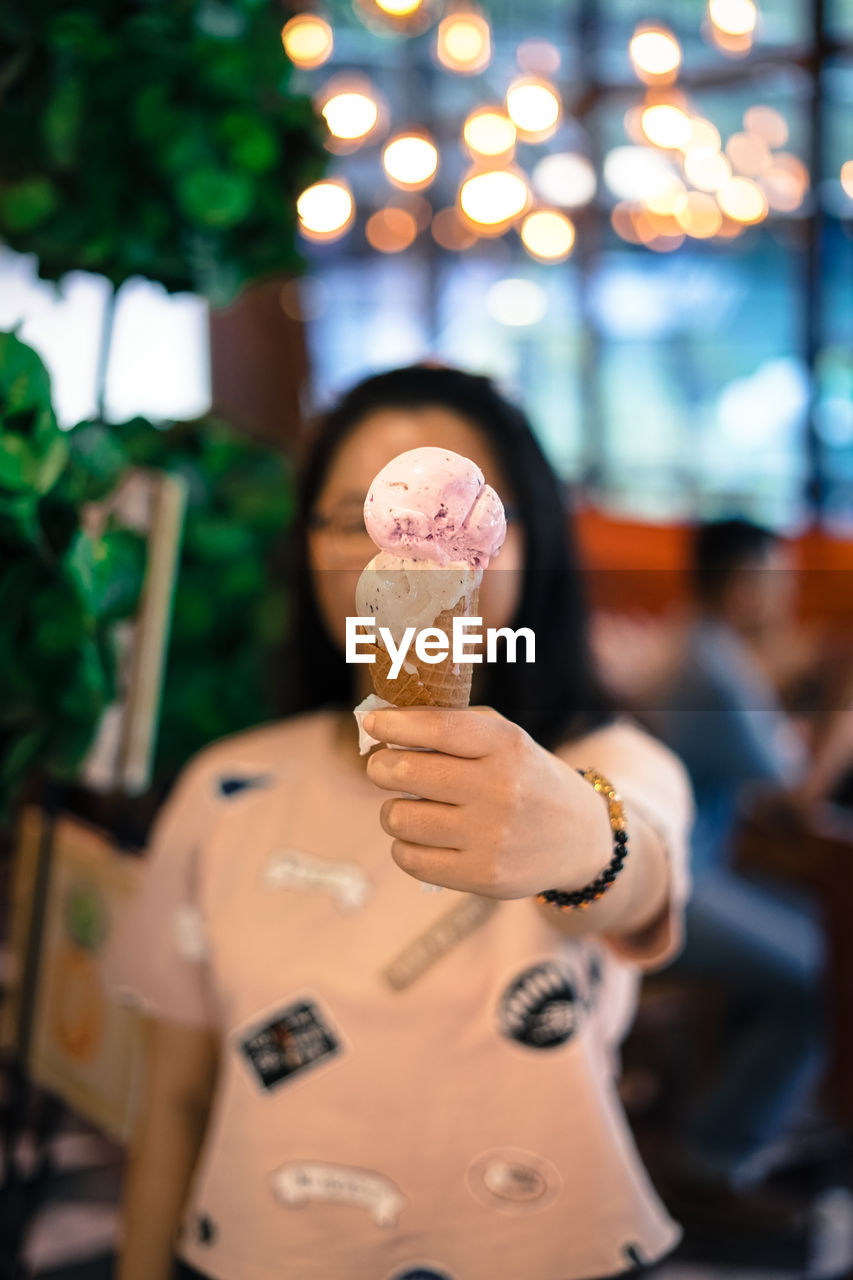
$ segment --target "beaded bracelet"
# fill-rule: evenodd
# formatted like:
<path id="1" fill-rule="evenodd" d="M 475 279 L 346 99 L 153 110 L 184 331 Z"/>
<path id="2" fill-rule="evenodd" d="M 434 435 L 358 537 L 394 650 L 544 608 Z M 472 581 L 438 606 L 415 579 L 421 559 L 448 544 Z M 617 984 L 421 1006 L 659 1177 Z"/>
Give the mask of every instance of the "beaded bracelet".
<path id="1" fill-rule="evenodd" d="M 610 824 L 613 832 L 614 846 L 613 856 L 604 871 L 594 880 L 580 890 L 572 892 L 549 890 L 536 895 L 538 901 L 551 904 L 562 910 L 586 909 L 609 889 L 621 870 L 628 852 L 628 839 L 625 827 L 625 814 L 621 799 L 610 782 L 594 768 L 576 770 L 583 777 L 606 799 Z"/>

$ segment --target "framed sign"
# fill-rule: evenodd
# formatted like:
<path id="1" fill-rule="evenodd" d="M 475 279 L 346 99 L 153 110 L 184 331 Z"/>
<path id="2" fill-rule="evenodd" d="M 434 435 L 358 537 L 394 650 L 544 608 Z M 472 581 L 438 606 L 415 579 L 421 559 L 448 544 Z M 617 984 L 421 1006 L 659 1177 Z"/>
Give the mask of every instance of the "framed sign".
<path id="1" fill-rule="evenodd" d="M 128 529 L 145 539 L 146 561 L 143 585 L 136 617 L 118 624 L 115 632 L 119 653 L 118 697 L 103 713 L 96 738 L 81 769 L 80 784 L 101 792 L 119 791 L 133 796 L 142 793 L 149 786 L 159 710 L 186 497 L 185 482 L 172 474 L 141 469 L 134 469 L 105 501 L 89 505 L 84 511 L 84 524 L 88 532 L 98 536 L 107 525 Z"/>
<path id="2" fill-rule="evenodd" d="M 139 1055 L 137 1014 L 110 995 L 104 977 L 105 949 L 120 910 L 137 889 L 144 861 L 118 852 L 104 834 L 69 815 L 59 815 L 52 823 L 49 878 L 46 885 L 38 960 L 28 989 L 26 963 L 35 916 L 37 867 L 49 817 L 33 806 L 22 814 L 16 853 L 11 929 L 13 975 L 3 1020 L 4 1043 L 15 1043 L 23 999 L 32 1002 L 27 1071 L 35 1083 L 55 1094 L 85 1118 L 119 1140 L 129 1137 L 135 1101 Z"/>

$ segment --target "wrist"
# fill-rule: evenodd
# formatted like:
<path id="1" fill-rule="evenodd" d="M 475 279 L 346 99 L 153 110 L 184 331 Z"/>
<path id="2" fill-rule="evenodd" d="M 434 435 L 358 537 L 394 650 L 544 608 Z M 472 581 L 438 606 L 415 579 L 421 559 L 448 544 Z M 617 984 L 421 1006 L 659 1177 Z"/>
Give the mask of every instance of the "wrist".
<path id="1" fill-rule="evenodd" d="M 623 867 L 628 854 L 628 839 L 624 807 L 620 796 L 609 780 L 592 768 L 576 770 L 582 778 L 595 815 L 591 820 L 590 837 L 586 844 L 590 854 L 581 864 L 575 863 L 578 873 L 574 883 L 560 883 L 537 894 L 537 899 L 565 910 L 578 908 L 585 909 L 604 895 L 615 881 Z"/>

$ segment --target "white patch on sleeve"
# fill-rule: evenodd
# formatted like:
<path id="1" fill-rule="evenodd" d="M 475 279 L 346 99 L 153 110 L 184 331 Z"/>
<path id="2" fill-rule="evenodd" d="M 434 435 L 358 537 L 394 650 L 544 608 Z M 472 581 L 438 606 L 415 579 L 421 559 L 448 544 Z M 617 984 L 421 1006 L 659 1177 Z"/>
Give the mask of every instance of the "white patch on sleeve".
<path id="1" fill-rule="evenodd" d="M 191 904 L 184 904 L 176 909 L 174 921 L 175 936 L 178 952 L 183 958 L 196 962 L 204 961 L 208 956 L 208 948 L 201 915 L 197 908 Z"/>

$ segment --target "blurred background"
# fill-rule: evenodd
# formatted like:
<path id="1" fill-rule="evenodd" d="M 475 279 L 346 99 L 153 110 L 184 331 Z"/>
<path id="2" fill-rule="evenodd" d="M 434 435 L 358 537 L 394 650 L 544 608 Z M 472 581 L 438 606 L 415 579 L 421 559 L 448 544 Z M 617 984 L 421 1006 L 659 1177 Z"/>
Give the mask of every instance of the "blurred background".
<path id="1" fill-rule="evenodd" d="M 735 516 L 776 534 L 789 556 L 791 607 L 752 655 L 776 702 L 817 758 L 826 738 L 834 755 L 823 785 L 793 806 L 784 775 L 757 771 L 766 794 L 740 796 L 731 839 L 742 870 L 807 903 L 823 947 L 820 986 L 829 1008 L 821 1086 L 803 1095 L 785 1191 L 810 1213 L 795 1230 L 793 1209 L 738 1201 L 718 1217 L 678 1204 L 690 1247 L 665 1275 L 844 1275 L 853 1257 L 849 1135 L 853 1120 L 853 957 L 847 924 L 853 904 L 850 705 L 853 575 L 853 0 L 333 0 L 319 7 L 257 0 L 31 1 L 4 5 L 0 17 L 0 799 L 3 830 L 4 1196 L 0 1227 L 8 1275 L 103 1276 L 116 1231 L 115 1197 L 132 1091 L 120 1048 L 133 1029 L 111 1026 L 100 1057 L 84 1047 L 98 996 L 97 952 L 154 810 L 183 762 L 211 739 L 276 716 L 287 704 L 281 661 L 292 622 L 282 581 L 296 467 L 314 414 L 361 375 L 424 358 L 487 371 L 524 404 L 570 498 L 587 576 L 598 660 L 619 700 L 659 732 L 662 689 L 691 611 L 696 525 Z M 624 1098 L 652 1168 L 678 1140 L 692 1080 L 725 1056 L 714 1001 L 699 1000 L 687 974 L 649 982 L 625 1061 Z"/>

